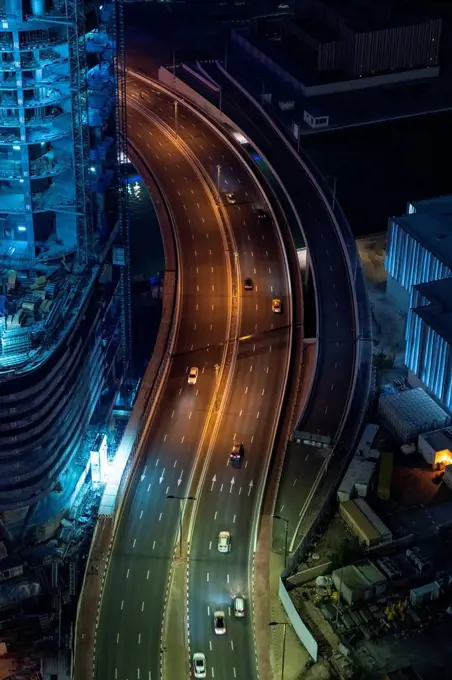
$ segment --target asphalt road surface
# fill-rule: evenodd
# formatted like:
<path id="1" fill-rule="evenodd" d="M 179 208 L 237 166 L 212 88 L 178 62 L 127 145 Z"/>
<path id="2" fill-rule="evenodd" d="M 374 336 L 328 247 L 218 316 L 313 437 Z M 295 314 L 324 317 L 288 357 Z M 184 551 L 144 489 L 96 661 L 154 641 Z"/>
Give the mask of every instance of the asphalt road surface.
<path id="1" fill-rule="evenodd" d="M 313 265 L 318 307 L 318 336 L 319 350 L 316 377 L 299 429 L 310 434 L 315 438 L 326 437 L 334 441 L 338 433 L 352 386 L 355 367 L 356 334 L 353 295 L 347 265 L 336 229 L 323 201 L 311 180 L 256 106 L 230 82 L 214 63 L 204 63 L 203 67 L 212 79 L 222 87 L 222 106 L 224 113 L 236 122 L 247 138 L 261 150 L 281 180 L 302 223 L 305 239 Z M 275 511 L 289 520 L 289 536 L 293 536 L 298 523 L 300 511 L 327 454 L 325 450 L 312 446 L 298 450 L 295 446 L 287 453 Z M 217 106 L 218 95 L 192 78 L 191 82 L 199 92 Z M 275 527 L 280 546 L 284 543 L 284 524 Z M 363 381 L 362 404 L 367 398 L 367 381 Z M 282 192 L 275 182 L 274 188 L 279 196 Z M 185 81 L 186 77 L 180 68 L 179 74 Z"/>
<path id="2" fill-rule="evenodd" d="M 230 149 L 203 123 L 183 106 L 178 107 L 178 134 L 190 147 L 214 182 L 218 181 L 217 166 L 221 164 L 220 179 L 220 192 L 232 192 L 238 202 L 226 208 L 235 237 L 242 279 L 252 278 L 253 291 L 243 291 L 240 341 L 233 377 L 216 441 L 207 467 L 204 484 L 196 502 L 196 516 L 190 554 L 189 571 L 190 653 L 200 651 L 206 654 L 209 677 L 248 680 L 256 675 L 249 579 L 253 529 L 257 520 L 255 511 L 266 461 L 282 396 L 290 341 L 291 301 L 285 261 L 274 226 L 270 218 L 259 221 L 254 206 L 265 207 L 263 199 L 257 192 L 253 182 Z M 174 107 L 170 97 L 133 78 L 128 78 L 128 93 L 170 124 L 174 124 Z M 241 469 L 230 468 L 229 457 L 234 439 L 243 442 L 245 451 Z M 225 610 L 227 633 L 221 637 L 214 634 L 213 613 L 218 607 Z M 232 614 L 232 599 L 239 594 L 245 597 L 247 610 L 244 620 L 235 620 Z M 231 531 L 232 551 L 226 555 L 217 552 L 218 533 L 222 530 Z M 274 297 L 282 301 L 282 314 L 277 314 L 271 310 Z"/>
<path id="3" fill-rule="evenodd" d="M 221 363 L 223 350 L 220 344 L 226 340 L 230 285 L 227 279 L 225 251 L 218 224 L 212 205 L 196 174 L 177 147 L 163 135 L 155 125 L 139 112 L 129 106 L 128 117 L 130 139 L 136 145 L 170 201 L 178 229 L 182 262 L 182 292 L 180 328 L 168 379 L 144 446 L 141 468 L 128 495 L 115 542 L 103 598 L 96 653 L 96 677 L 100 680 L 150 680 L 158 677 L 163 601 L 173 549 L 179 514 L 179 503 L 165 498 L 167 494 L 184 494 L 198 447 L 215 386 L 215 364 Z M 191 366 L 200 368 L 197 385 L 188 385 L 187 372 Z"/>

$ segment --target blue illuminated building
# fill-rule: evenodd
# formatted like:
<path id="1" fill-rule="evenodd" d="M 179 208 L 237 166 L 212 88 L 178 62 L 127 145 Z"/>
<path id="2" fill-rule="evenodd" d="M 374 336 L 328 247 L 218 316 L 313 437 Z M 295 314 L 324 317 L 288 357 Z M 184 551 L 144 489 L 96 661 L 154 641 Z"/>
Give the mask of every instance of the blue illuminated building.
<path id="1" fill-rule="evenodd" d="M 124 143 L 116 132 L 124 120 L 124 77 L 122 7 L 112 0 L 97 4 L 74 0 L 6 0 L 0 4 L 0 540 L 42 540 L 52 534 L 66 508 L 73 501 L 86 463 L 83 444 L 89 425 L 105 423 L 126 370 L 130 346 L 130 302 L 128 228 L 121 167 L 117 161 Z"/>
<path id="2" fill-rule="evenodd" d="M 452 276 L 452 226 L 451 197 L 444 197 L 439 199 L 409 204 L 410 214 L 389 219 L 385 267 L 388 275 L 387 284 L 387 293 L 402 311 L 408 312 L 412 287 L 417 284 L 436 280 Z"/>
<path id="3" fill-rule="evenodd" d="M 406 314 L 406 344 L 405 363 L 409 371 L 409 382 L 413 385 L 423 385 L 447 410 L 452 411 L 452 195 L 408 204 L 408 214 L 389 220 L 387 251 L 385 266 L 388 274 L 387 283 L 387 293 L 396 303 L 401 311 Z"/>
<path id="4" fill-rule="evenodd" d="M 452 411 L 452 278 L 415 285 L 412 290 L 410 309 L 407 319 L 405 363 L 410 371 L 448 410 Z"/>

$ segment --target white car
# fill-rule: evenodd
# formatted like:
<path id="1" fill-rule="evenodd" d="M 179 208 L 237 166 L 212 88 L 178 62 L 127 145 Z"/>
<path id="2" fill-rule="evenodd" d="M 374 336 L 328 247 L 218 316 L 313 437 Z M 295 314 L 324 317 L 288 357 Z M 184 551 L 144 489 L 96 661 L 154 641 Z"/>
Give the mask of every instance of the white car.
<path id="1" fill-rule="evenodd" d="M 231 551 L 231 534 L 227 531 L 221 531 L 218 536 L 218 552 L 223 553 L 227 553 Z"/>
<path id="2" fill-rule="evenodd" d="M 214 630 L 216 635 L 223 635 L 226 633 L 225 616 L 225 611 L 214 611 Z"/>
<path id="3" fill-rule="evenodd" d="M 190 370 L 188 377 L 188 384 L 195 385 L 197 381 L 199 371 L 197 367 L 192 367 Z"/>
<path id="4" fill-rule="evenodd" d="M 234 616 L 238 618 L 243 618 L 245 615 L 245 602 L 243 597 L 241 596 L 236 596 L 234 599 L 233 606 Z"/>
<path id="5" fill-rule="evenodd" d="M 234 194 L 232 193 L 226 193 L 225 196 L 226 199 L 229 204 L 234 205 L 237 203 L 237 200 Z"/>
<path id="6" fill-rule="evenodd" d="M 206 665 L 206 658 L 204 654 L 199 652 L 193 653 L 193 670 L 195 678 L 207 678 Z"/>

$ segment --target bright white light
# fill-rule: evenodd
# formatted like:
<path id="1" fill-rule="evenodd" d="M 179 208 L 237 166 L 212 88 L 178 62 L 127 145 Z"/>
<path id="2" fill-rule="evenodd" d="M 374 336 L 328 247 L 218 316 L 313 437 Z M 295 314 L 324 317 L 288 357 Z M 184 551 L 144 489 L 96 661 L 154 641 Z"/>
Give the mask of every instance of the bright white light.
<path id="1" fill-rule="evenodd" d="M 95 171 L 95 167 L 93 166 L 92 165 L 89 169 L 91 173 L 94 173 Z"/>
<path id="2" fill-rule="evenodd" d="M 13 150 L 18 151 L 19 151 L 21 147 L 18 145 L 13 145 Z"/>
<path id="3" fill-rule="evenodd" d="M 22 232 L 26 231 L 26 227 L 24 226 L 18 226 L 18 231 Z"/>
<path id="4" fill-rule="evenodd" d="M 233 135 L 236 140 L 241 144 L 243 145 L 245 144 L 249 144 L 249 142 L 244 136 L 244 135 L 239 132 L 233 132 Z"/>

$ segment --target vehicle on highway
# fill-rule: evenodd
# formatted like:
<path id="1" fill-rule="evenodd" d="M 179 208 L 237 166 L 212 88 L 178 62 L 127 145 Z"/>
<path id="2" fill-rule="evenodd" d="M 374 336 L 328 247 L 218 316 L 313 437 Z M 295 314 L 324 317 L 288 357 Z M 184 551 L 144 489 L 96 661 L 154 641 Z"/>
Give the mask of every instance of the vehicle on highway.
<path id="1" fill-rule="evenodd" d="M 253 210 L 255 213 L 259 221 L 269 219 L 269 215 L 268 212 L 261 208 L 253 205 Z"/>
<path id="2" fill-rule="evenodd" d="M 226 633 L 225 616 L 225 612 L 220 610 L 214 612 L 214 628 L 215 634 L 219 635 L 223 635 Z"/>
<path id="3" fill-rule="evenodd" d="M 282 311 L 282 303 L 280 299 L 273 299 L 272 302 L 272 311 L 275 313 L 281 313 Z"/>
<path id="4" fill-rule="evenodd" d="M 227 553 L 231 551 L 231 537 L 230 532 L 226 531 L 221 531 L 218 536 L 218 552 L 223 553 Z"/>
<path id="5" fill-rule="evenodd" d="M 253 290 L 253 283 L 252 279 L 248 278 L 244 280 L 244 289 L 248 291 Z"/>
<path id="6" fill-rule="evenodd" d="M 234 598 L 233 608 L 234 614 L 235 617 L 239 618 L 243 618 L 245 615 L 245 602 L 243 597 L 239 595 Z"/>
<path id="7" fill-rule="evenodd" d="M 231 466 L 236 467 L 240 467 L 243 459 L 244 453 L 244 447 L 242 442 L 234 442 L 230 456 Z"/>
<path id="8" fill-rule="evenodd" d="M 195 678 L 207 678 L 206 663 L 206 658 L 204 654 L 199 652 L 193 653 L 193 670 Z"/>
<path id="9" fill-rule="evenodd" d="M 195 385 L 197 381 L 199 370 L 197 367 L 192 367 L 190 370 L 188 377 L 188 384 Z"/>
<path id="10" fill-rule="evenodd" d="M 237 203 L 237 200 L 234 194 L 229 192 L 224 194 L 226 199 L 229 204 L 233 205 Z"/>

